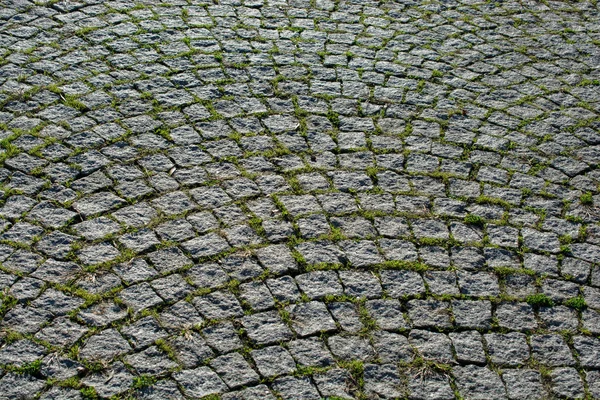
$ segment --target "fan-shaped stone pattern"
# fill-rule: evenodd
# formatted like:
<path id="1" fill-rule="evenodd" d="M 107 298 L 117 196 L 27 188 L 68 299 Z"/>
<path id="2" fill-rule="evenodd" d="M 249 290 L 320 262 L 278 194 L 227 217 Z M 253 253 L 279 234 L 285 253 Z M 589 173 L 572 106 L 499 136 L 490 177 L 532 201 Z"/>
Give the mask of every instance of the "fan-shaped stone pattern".
<path id="1" fill-rule="evenodd" d="M 96 0 L 4 0 L 0 9 L 0 324 L 0 395 L 9 398 L 271 399 L 370 398 L 452 399 L 600 398 L 600 217 L 598 206 L 600 143 L 600 19 L 596 1 L 509 1 L 231 0 L 102 1 Z"/>

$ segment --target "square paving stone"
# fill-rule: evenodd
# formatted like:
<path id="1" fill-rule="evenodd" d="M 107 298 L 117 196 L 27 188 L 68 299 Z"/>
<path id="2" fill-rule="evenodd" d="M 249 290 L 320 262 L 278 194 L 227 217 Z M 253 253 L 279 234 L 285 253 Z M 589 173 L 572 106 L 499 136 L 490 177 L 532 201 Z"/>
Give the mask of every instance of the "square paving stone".
<path id="1" fill-rule="evenodd" d="M 530 352 L 525 335 L 517 332 L 512 332 L 507 334 L 485 334 L 484 337 L 487 343 L 488 351 L 491 359 L 495 364 L 510 367 L 522 366 L 530 357 Z"/>
<path id="2" fill-rule="evenodd" d="M 410 375 L 409 380 L 408 389 L 411 394 L 410 397 L 416 399 L 428 399 L 451 400 L 455 398 L 454 391 L 450 385 L 450 381 L 447 375 L 436 373 L 431 373 L 424 376 L 418 376 Z"/>
<path id="3" fill-rule="evenodd" d="M 538 325 L 533 309 L 528 303 L 516 303 L 505 302 L 496 306 L 496 317 L 500 326 L 508 329 L 525 331 L 535 329 Z"/>
<path id="4" fill-rule="evenodd" d="M 121 354 L 129 352 L 131 348 L 125 339 L 114 329 L 110 328 L 90 337 L 81 349 L 79 355 L 84 359 L 93 361 L 98 360 L 109 360 Z"/>
<path id="5" fill-rule="evenodd" d="M 266 283 L 274 299 L 281 302 L 294 302 L 300 299 L 301 296 L 300 291 L 294 279 L 290 276 L 283 276 L 279 278 L 274 278 L 266 280 Z"/>
<path id="6" fill-rule="evenodd" d="M 413 359 L 415 354 L 414 349 L 409 343 L 408 339 L 403 335 L 396 333 L 384 331 L 378 331 L 373 334 L 373 346 L 379 357 L 383 363 L 409 363 Z"/>
<path id="7" fill-rule="evenodd" d="M 128 339 L 134 348 L 138 348 L 145 347 L 152 344 L 157 340 L 161 339 L 167 336 L 167 334 L 159 325 L 155 318 L 150 316 L 139 319 L 135 323 L 126 325 L 121 328 L 121 332 L 126 339 Z"/>
<path id="8" fill-rule="evenodd" d="M 293 372 L 296 368 L 296 364 L 288 351 L 281 347 L 277 346 L 264 347 L 266 348 L 251 351 L 251 355 L 258 370 L 263 377 L 270 377 L 287 374 Z"/>
<path id="9" fill-rule="evenodd" d="M 164 195 L 157 199 L 152 202 L 152 204 L 165 214 L 169 216 L 183 213 L 192 210 L 197 207 L 195 203 L 185 194 L 182 192 L 172 192 Z"/>
<path id="10" fill-rule="evenodd" d="M 563 368 L 557 368 L 550 373 L 551 385 L 551 392 L 557 396 L 575 399 L 584 397 L 585 393 L 583 382 L 579 374 L 576 369 L 569 367 L 565 367 Z"/>
<path id="11" fill-rule="evenodd" d="M 316 301 L 310 301 L 312 302 L 291 305 L 286 308 L 290 315 L 292 328 L 300 337 L 311 335 L 320 332 L 334 331 L 337 328 L 335 323 L 324 303 Z"/>
<path id="12" fill-rule="evenodd" d="M 118 223 L 106 217 L 99 217 L 94 219 L 88 220 L 75 225 L 74 229 L 87 240 L 95 240 L 117 232 L 121 229 Z"/>
<path id="13" fill-rule="evenodd" d="M 5 345 L 0 351 L 0 363 L 3 365 L 11 365 L 17 367 L 21 367 L 26 364 L 30 364 L 37 360 L 41 360 L 43 358 L 47 351 L 44 347 L 29 340 L 24 339 Z"/>
<path id="14" fill-rule="evenodd" d="M 41 227 L 24 222 L 19 222 L 14 225 L 7 231 L 0 236 L 0 240 L 4 240 L 19 243 L 25 245 L 31 245 L 37 237 L 41 236 L 44 231 Z"/>
<path id="15" fill-rule="evenodd" d="M 360 318 L 357 305 L 350 302 L 329 302 L 327 305 L 329 311 L 341 328 L 342 330 L 355 333 L 362 329 L 363 325 Z"/>
<path id="16" fill-rule="evenodd" d="M 364 389 L 367 394 L 374 397 L 376 396 L 384 398 L 401 398 L 406 395 L 401 378 L 395 365 L 391 364 L 384 364 L 380 365 L 376 364 L 367 364 L 364 368 Z"/>
<path id="17" fill-rule="evenodd" d="M 42 202 L 38 204 L 29 212 L 28 217 L 32 220 L 40 222 L 43 225 L 48 228 L 57 229 L 65 225 L 74 218 L 77 214 L 74 212 L 55 206 L 49 202 Z"/>
<path id="18" fill-rule="evenodd" d="M 478 272 L 474 273 L 465 271 L 460 271 L 457 273 L 459 281 L 459 287 L 462 294 L 479 297 L 490 296 L 497 296 L 499 293 L 499 285 L 497 277 L 493 274 L 485 272 Z"/>
<path id="19" fill-rule="evenodd" d="M 184 219 L 179 219 L 177 220 L 169 221 L 158 226 L 155 230 L 158 234 L 162 240 L 181 242 L 193 238 L 195 235 L 192 224 Z"/>
<path id="20" fill-rule="evenodd" d="M 545 328 L 551 331 L 570 331 L 574 332 L 578 327 L 579 323 L 578 317 L 576 311 L 564 306 L 555 306 L 551 307 L 540 307 L 538 314 L 541 321 L 541 325 Z"/>
<path id="21" fill-rule="evenodd" d="M 266 385 L 262 384 L 256 386 L 247 388 L 237 391 L 226 393 L 220 397 L 224 400 L 237 400 L 254 399 L 275 400 L 276 398 Z"/>
<path id="22" fill-rule="evenodd" d="M 586 379 L 588 383 L 589 390 L 592 396 L 596 397 L 600 397 L 600 372 L 598 371 L 590 371 L 586 372 Z"/>
<path id="23" fill-rule="evenodd" d="M 405 320 L 400 302 L 397 300 L 388 299 L 390 300 L 370 300 L 365 303 L 365 307 L 369 314 L 375 321 L 379 328 L 387 330 L 409 329 L 409 325 Z"/>
<path id="24" fill-rule="evenodd" d="M 84 198 L 73 203 L 73 208 L 84 217 L 88 217 L 93 215 L 102 214 L 126 204 L 125 200 L 109 192 L 100 192 Z"/>
<path id="25" fill-rule="evenodd" d="M 600 339 L 590 337 L 582 336 L 575 336 L 573 339 L 573 346 L 576 352 L 579 357 L 579 362 L 581 366 L 588 368 L 596 368 L 600 367 Z"/>
<path id="26" fill-rule="evenodd" d="M 39 251 L 48 256 L 60 260 L 65 260 L 72 248 L 72 244 L 78 239 L 74 236 L 70 235 L 58 231 L 54 231 L 44 236 L 35 244 L 35 248 Z"/>
<path id="27" fill-rule="evenodd" d="M 280 275 L 290 271 L 296 271 L 298 267 L 288 247 L 284 245 L 270 245 L 256 250 L 256 255 L 259 261 L 263 266 L 263 267 L 276 274 Z"/>
<path id="28" fill-rule="evenodd" d="M 375 351 L 366 339 L 356 336 L 346 336 L 338 335 L 329 337 L 327 341 L 333 355 L 338 358 L 345 361 L 357 360 L 364 361 L 374 360 L 375 356 Z"/>
<path id="29" fill-rule="evenodd" d="M 210 326 L 202 330 L 203 335 L 207 343 L 208 344 L 219 352 L 224 353 L 241 348 L 243 344 L 238 335 L 238 330 L 234 327 L 232 323 L 228 321 L 224 321 Z"/>
<path id="30" fill-rule="evenodd" d="M 297 250 L 308 264 L 319 264 L 323 263 L 330 264 L 342 264 L 346 260 L 344 253 L 337 247 L 331 243 L 323 242 L 304 242 L 295 247 Z"/>
<path id="31" fill-rule="evenodd" d="M 155 346 L 151 346 L 143 351 L 127 356 L 123 360 L 130 365 L 140 374 L 149 375 L 162 375 L 175 368 L 179 365 L 173 361 L 164 353 Z"/>
<path id="32" fill-rule="evenodd" d="M 288 349 L 298 364 L 305 366 L 312 366 L 325 367 L 333 364 L 334 362 L 333 356 L 326 346 L 322 339 L 315 337 L 311 337 L 304 339 L 297 339 L 288 343 Z"/>
<path id="33" fill-rule="evenodd" d="M 530 398 L 544 398 L 548 395 L 543 386 L 539 372 L 533 370 L 523 369 L 508 369 L 503 371 L 502 379 L 503 379 L 506 385 L 507 392 L 509 399 L 514 400 Z"/>
<path id="34" fill-rule="evenodd" d="M 296 276 L 296 282 L 298 286 L 309 298 L 314 299 L 322 298 L 328 295 L 343 295 L 343 288 L 339 281 L 338 274 L 334 271 L 314 271 L 304 274 Z"/>
<path id="35" fill-rule="evenodd" d="M 177 386 L 175 382 L 168 380 L 161 380 L 153 385 L 146 387 L 140 389 L 135 392 L 135 396 L 141 399 L 148 400 L 158 400 L 162 399 L 183 400 L 183 397 Z"/>
<path id="36" fill-rule="evenodd" d="M 160 244 L 160 242 L 156 236 L 154 232 L 149 229 L 143 229 L 133 233 L 128 233 L 119 237 L 119 242 L 126 248 L 136 253 L 144 252 Z"/>
<path id="37" fill-rule="evenodd" d="M 253 310 L 263 311 L 273 307 L 275 304 L 274 300 L 268 288 L 264 283 L 258 282 L 248 282 L 240 285 L 240 297 L 242 301 L 247 303 Z"/>
<path id="38" fill-rule="evenodd" d="M 445 302 L 434 300 L 410 300 L 408 303 L 408 314 L 410 319 L 415 327 L 451 327 L 450 314 L 450 305 Z"/>
<path id="39" fill-rule="evenodd" d="M 194 305 L 203 316 L 208 319 L 224 319 L 232 317 L 238 317 L 243 315 L 243 311 L 238 301 L 234 295 L 225 291 L 216 291 L 203 296 L 196 297 L 192 302 Z"/>
<path id="40" fill-rule="evenodd" d="M 13 247 L 9 245 L 5 244 L 0 244 L 0 260 L 8 264 L 7 258 L 11 258 L 17 256 L 20 258 L 14 266 L 11 266 L 11 269 L 15 269 L 21 272 L 31 272 L 36 268 L 26 265 L 31 263 L 35 265 L 39 264 L 43 261 L 42 257 L 34 253 L 24 250 L 17 250 Z M 3 274 L 7 276 L 9 274 Z"/>
<path id="41" fill-rule="evenodd" d="M 548 334 L 546 335 L 532 335 L 530 338 L 530 343 L 533 357 L 540 363 L 551 367 L 562 366 L 574 366 L 575 362 L 569 347 L 562 337 L 563 336 Z"/>
<path id="42" fill-rule="evenodd" d="M 466 300 L 452 300 L 452 312 L 457 326 L 475 329 L 479 328 L 486 329 L 490 327 L 492 320 L 492 307 L 490 301 Z"/>
<path id="43" fill-rule="evenodd" d="M 241 354 L 235 352 L 225 355 L 223 355 L 214 359 L 210 362 L 210 366 L 215 370 L 227 385 L 231 388 L 242 386 L 246 386 L 259 380 L 259 375 L 253 370 L 248 362 L 243 358 Z"/>
<path id="44" fill-rule="evenodd" d="M 506 391 L 498 374 L 485 367 L 480 367 L 472 365 L 453 367 L 453 373 L 457 381 L 458 389 L 462 396 L 473 399 L 487 399 L 491 398 L 498 399 L 506 399 Z"/>
<path id="45" fill-rule="evenodd" d="M 195 285 L 199 287 L 210 288 L 215 288 L 223 285 L 228 282 L 229 278 L 220 266 L 215 263 L 206 263 L 204 264 L 198 264 L 187 270 L 187 278 Z"/>
<path id="46" fill-rule="evenodd" d="M 419 252 L 422 262 L 430 266 L 445 269 L 450 265 L 450 258 L 446 249 L 442 247 L 438 246 L 422 246 L 419 248 Z"/>
<path id="47" fill-rule="evenodd" d="M 61 317 L 53 320 L 50 325 L 46 326 L 35 335 L 36 338 L 47 342 L 54 346 L 67 347 L 71 345 L 82 337 L 88 330 L 88 328 L 72 321 L 67 317 Z"/>
<path id="48" fill-rule="evenodd" d="M 121 278 L 125 283 L 129 284 L 138 283 L 144 281 L 157 275 L 158 273 L 155 269 L 148 265 L 148 264 L 145 260 L 137 258 L 138 259 L 133 259 L 126 263 L 120 264 L 112 268 Z"/>
<path id="49" fill-rule="evenodd" d="M 7 373 L 0 380 L 0 389 L 6 399 L 26 398 L 37 395 L 46 385 L 45 381 L 35 378 L 28 374 Z"/>
<path id="50" fill-rule="evenodd" d="M 341 368 L 334 368 L 322 374 L 313 375 L 313 378 L 322 396 L 345 399 L 349 399 L 353 398 L 357 388 L 350 373 L 346 370 Z"/>
<path id="51" fill-rule="evenodd" d="M 132 308 L 137 313 L 145 309 L 158 305 L 163 301 L 156 293 L 148 283 L 144 282 L 123 290 L 118 295 L 124 302 L 127 306 Z"/>
<path id="52" fill-rule="evenodd" d="M 450 363 L 453 359 L 452 348 L 452 344 L 449 338 L 445 334 L 416 329 L 411 331 L 408 338 L 410 343 L 425 359 L 432 360 L 443 363 Z"/>
<path id="53" fill-rule="evenodd" d="M 108 262 L 117 258 L 120 254 L 118 249 L 108 242 L 102 242 L 95 245 L 88 246 L 77 252 L 77 255 L 81 261 L 86 265 L 94 265 Z"/>
<path id="54" fill-rule="evenodd" d="M 158 295 L 167 302 L 171 302 L 182 299 L 193 291 L 193 287 L 187 283 L 183 277 L 179 274 L 173 274 L 166 277 L 152 280 L 150 284 Z"/>
<path id="55" fill-rule="evenodd" d="M 112 214 L 117 220 L 119 222 L 132 227 L 142 227 L 149 223 L 158 216 L 158 214 L 155 209 L 151 207 L 146 203 L 138 203 L 134 205 L 122 208 Z"/>
<path id="56" fill-rule="evenodd" d="M 86 324 L 99 327 L 105 326 L 125 318 L 127 315 L 127 310 L 124 306 L 115 304 L 114 302 L 109 301 L 105 301 L 93 305 L 80 311 L 78 315 Z"/>
<path id="57" fill-rule="evenodd" d="M 195 259 L 214 256 L 229 249 L 228 243 L 222 238 L 216 234 L 212 233 L 198 237 L 185 242 L 180 246 Z"/>
<path id="58" fill-rule="evenodd" d="M 380 272 L 381 281 L 383 288 L 388 295 L 395 298 L 402 298 L 406 296 L 417 296 L 425 292 L 425 288 L 422 277 L 417 272 L 406 270 L 385 270 Z"/>
<path id="59" fill-rule="evenodd" d="M 285 325 L 276 311 L 266 311 L 268 312 L 259 313 L 243 317 L 241 322 L 249 338 L 260 345 L 270 344 L 282 341 L 288 340 L 292 337 L 292 333 L 289 328 Z"/>
<path id="60" fill-rule="evenodd" d="M 339 244 L 349 262 L 354 266 L 360 268 L 369 266 L 375 264 L 382 263 L 384 260 L 380 254 L 374 242 L 368 241 L 353 242 L 349 241 L 344 241 Z"/>
<path id="61" fill-rule="evenodd" d="M 63 284 L 73 280 L 77 272 L 82 269 L 76 264 L 72 262 L 65 262 L 48 259 L 31 274 L 31 276 L 49 282 Z"/>
<path id="62" fill-rule="evenodd" d="M 192 332 L 194 333 L 189 333 L 169 339 L 169 343 L 172 348 L 176 358 L 185 368 L 193 368 L 203 363 L 214 356 L 214 352 L 208 345 L 204 339 L 198 333 Z"/>
<path id="63" fill-rule="evenodd" d="M 276 392 L 280 393 L 283 398 L 299 398 L 309 400 L 318 400 L 322 398 L 316 388 L 308 377 L 304 377 L 298 378 L 290 376 L 282 377 L 276 379 L 273 384 L 273 388 Z"/>
<path id="64" fill-rule="evenodd" d="M 160 271 L 164 273 L 173 271 L 192 264 L 192 261 L 184 255 L 180 249 L 176 247 L 171 247 L 156 251 L 152 253 L 148 254 L 148 258 L 155 267 Z"/>
<path id="65" fill-rule="evenodd" d="M 70 296 L 62 292 L 50 288 L 43 292 L 37 299 L 33 300 L 30 304 L 34 307 L 48 311 L 57 316 L 64 315 L 74 310 L 83 304 L 84 300 L 76 296 Z"/>
<path id="66" fill-rule="evenodd" d="M 428 271 L 424 273 L 423 277 L 431 293 L 438 295 L 458 295 L 459 293 L 457 282 L 456 274 L 452 271 Z"/>
<path id="67" fill-rule="evenodd" d="M 83 367 L 83 365 L 66 357 L 60 357 L 54 353 L 45 357 L 42 361 L 40 371 L 42 375 L 52 379 L 65 380 L 77 376 Z"/>
<path id="68" fill-rule="evenodd" d="M 175 379 L 182 389 L 183 393 L 188 396 L 192 396 L 198 398 L 214 394 L 218 394 L 226 391 L 227 387 L 218 375 L 208 367 L 202 366 L 195 369 L 187 369 L 173 374 L 173 379 Z"/>
<path id="69" fill-rule="evenodd" d="M 453 332 L 449 334 L 449 336 L 453 344 L 457 361 L 472 364 L 486 364 L 486 355 L 484 351 L 482 336 L 478 331 L 465 331 L 463 332 Z"/>

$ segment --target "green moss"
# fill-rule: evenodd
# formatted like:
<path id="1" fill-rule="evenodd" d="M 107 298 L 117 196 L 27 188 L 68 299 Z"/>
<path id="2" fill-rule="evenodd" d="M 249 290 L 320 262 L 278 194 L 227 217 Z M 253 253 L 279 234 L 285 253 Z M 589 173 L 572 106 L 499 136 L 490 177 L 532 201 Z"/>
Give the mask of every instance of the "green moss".
<path id="1" fill-rule="evenodd" d="M 358 305 L 358 309 L 359 319 L 363 327 L 359 332 L 359 335 L 367 335 L 372 332 L 378 329 L 377 323 L 374 318 L 372 318 L 365 306 L 364 301 L 361 301 Z"/>
<path id="2" fill-rule="evenodd" d="M 485 222 L 484 218 L 480 216 L 473 214 L 467 214 L 469 215 L 465 216 L 464 221 L 466 224 L 473 225 L 483 226 Z"/>
<path id="3" fill-rule="evenodd" d="M 539 293 L 530 295 L 526 298 L 526 302 L 530 304 L 531 306 L 536 307 L 550 307 L 554 305 L 554 301 L 551 298 L 546 295 L 542 293 Z"/>
<path id="4" fill-rule="evenodd" d="M 418 242 L 422 245 L 429 246 L 439 246 L 443 247 L 447 244 L 445 239 L 433 238 L 420 238 Z"/>
<path id="5" fill-rule="evenodd" d="M 42 364 L 41 358 L 32 362 L 25 363 L 18 367 L 12 366 L 5 366 L 4 368 L 15 373 L 20 374 L 24 374 L 35 375 L 39 373 L 41 368 L 41 362 Z"/>
<path id="6" fill-rule="evenodd" d="M 364 386 L 364 381 L 363 377 L 364 371 L 364 363 L 361 361 L 355 360 L 353 361 L 341 361 L 338 363 L 339 367 L 343 368 L 349 371 L 351 375 L 356 386 L 360 389 Z"/>
<path id="7" fill-rule="evenodd" d="M 476 202 L 479 204 L 489 204 L 498 205 L 508 209 L 512 208 L 513 206 L 509 203 L 501 199 L 487 196 L 483 195 L 482 195 L 478 197 L 477 196 Z"/>
<path id="8" fill-rule="evenodd" d="M 568 299 L 562 303 L 567 306 L 581 311 L 587 307 L 585 300 L 582 296 L 579 296 Z"/>
<path id="9" fill-rule="evenodd" d="M 504 267 L 495 267 L 494 270 L 497 275 L 501 276 L 505 276 L 518 274 L 525 275 L 535 275 L 534 271 L 528 269 Z"/>
<path id="10" fill-rule="evenodd" d="M 382 263 L 375 266 L 380 269 L 398 269 L 409 270 L 417 272 L 426 272 L 430 268 L 425 264 L 419 262 L 407 261 L 392 260 L 390 261 L 386 261 Z"/>
<path id="11" fill-rule="evenodd" d="M 155 341 L 156 346 L 162 351 L 166 354 L 172 359 L 175 360 L 177 359 L 175 353 L 175 352 L 169 343 L 163 339 L 159 339 Z"/>
<path id="12" fill-rule="evenodd" d="M 580 200 L 581 204 L 586 205 L 592 205 L 593 203 L 593 197 L 591 192 L 586 192 L 580 196 Z"/>
<path id="13" fill-rule="evenodd" d="M 312 376 L 316 374 L 326 373 L 325 372 L 331 368 L 329 367 L 320 367 L 308 366 L 298 365 L 296 370 L 293 374 L 293 375 L 298 377 L 307 376 Z"/>
<path id="14" fill-rule="evenodd" d="M 87 34 L 99 29 L 99 27 L 85 27 L 78 29 L 75 33 L 75 35 L 79 36 L 83 36 L 87 35 Z"/>
<path id="15" fill-rule="evenodd" d="M 340 123 L 339 114 L 333 111 L 329 111 L 326 116 L 335 128 L 339 128 Z"/>
<path id="16" fill-rule="evenodd" d="M 203 400 L 220 400 L 221 398 L 222 397 L 218 394 L 210 394 L 212 395 L 208 395 L 201 398 Z"/>
<path id="17" fill-rule="evenodd" d="M 74 96 L 65 94 L 60 94 L 63 99 L 63 103 L 67 106 L 71 107 L 79 111 L 83 112 L 88 110 L 87 106 L 86 106 L 82 103 Z"/>
<path id="18" fill-rule="evenodd" d="M 156 383 L 157 379 L 154 377 L 146 375 L 141 375 L 133 378 L 132 388 L 136 389 L 140 389 L 145 388 L 151 386 L 155 383 Z"/>
<path id="19" fill-rule="evenodd" d="M 80 390 L 81 395 L 82 399 L 87 400 L 94 400 L 98 399 L 98 395 L 93 387 L 85 387 Z"/>
<path id="20" fill-rule="evenodd" d="M 292 321 L 290 313 L 283 307 L 278 309 L 279 314 L 283 322 L 287 324 L 291 324 Z"/>

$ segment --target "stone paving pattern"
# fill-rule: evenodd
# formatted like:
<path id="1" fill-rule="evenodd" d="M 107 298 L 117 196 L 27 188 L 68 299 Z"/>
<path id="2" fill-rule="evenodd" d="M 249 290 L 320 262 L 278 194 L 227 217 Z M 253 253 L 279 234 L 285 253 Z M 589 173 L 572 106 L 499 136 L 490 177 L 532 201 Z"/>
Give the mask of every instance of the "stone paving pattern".
<path id="1" fill-rule="evenodd" d="M 600 399 L 600 169 L 600 19 L 597 1 L 553 1 L 279 0 L 51 1 L 3 0 L 0 6 L 0 275 L 0 399 L 429 399 Z"/>

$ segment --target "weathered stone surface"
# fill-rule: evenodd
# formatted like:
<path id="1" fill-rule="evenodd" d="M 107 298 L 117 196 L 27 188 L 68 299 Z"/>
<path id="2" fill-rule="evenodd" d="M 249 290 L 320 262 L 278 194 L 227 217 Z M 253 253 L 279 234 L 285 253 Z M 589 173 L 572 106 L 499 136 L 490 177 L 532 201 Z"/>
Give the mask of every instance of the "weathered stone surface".
<path id="1" fill-rule="evenodd" d="M 600 398 L 600 193 L 599 4 L 591 1 L 412 1 L 250 0 L 134 2 L 6 0 L 0 8 L 0 398 L 49 399 L 117 398 L 156 399 L 324 399 L 328 398 L 495 399 Z"/>

